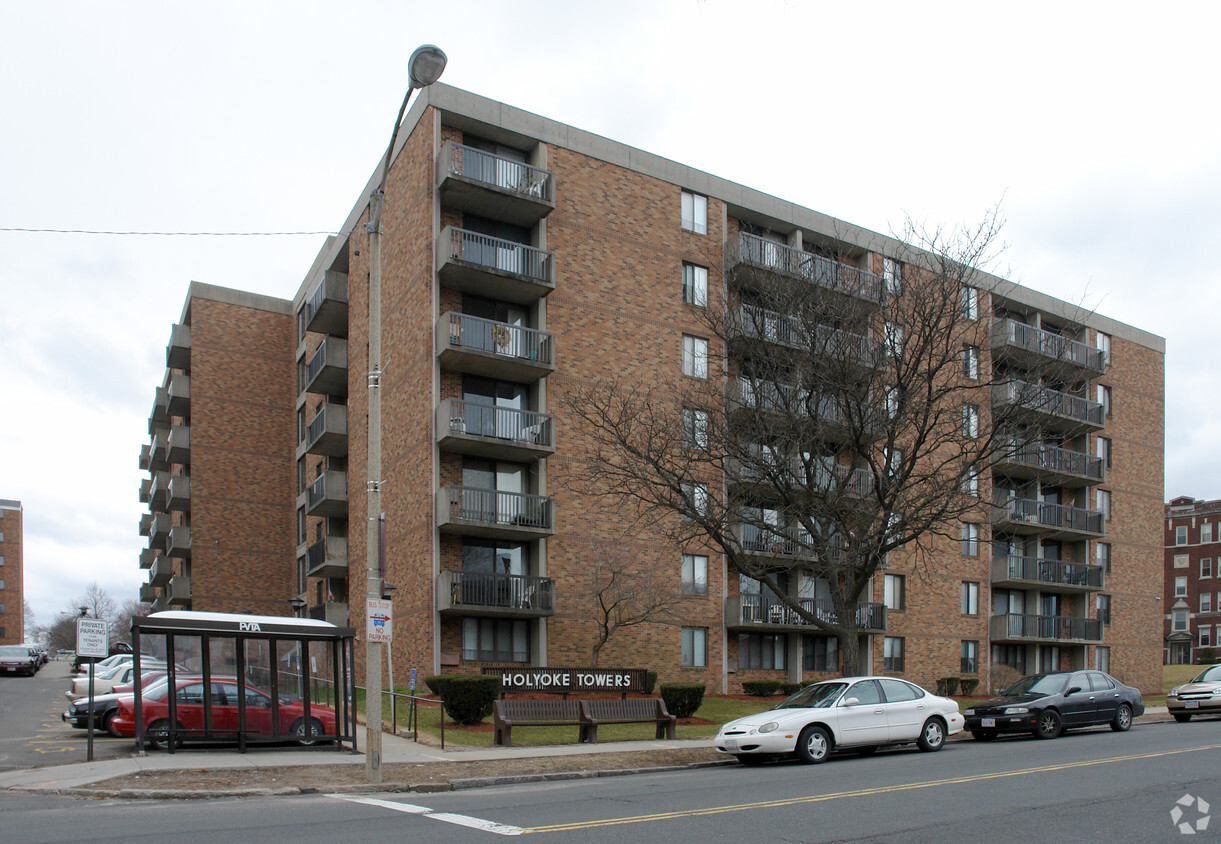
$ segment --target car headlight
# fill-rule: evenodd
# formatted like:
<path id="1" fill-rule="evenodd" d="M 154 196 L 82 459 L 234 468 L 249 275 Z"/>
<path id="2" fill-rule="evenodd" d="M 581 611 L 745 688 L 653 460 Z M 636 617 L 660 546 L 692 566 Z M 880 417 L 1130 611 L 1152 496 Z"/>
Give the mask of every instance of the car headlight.
<path id="1" fill-rule="evenodd" d="M 964 715 L 969 716 L 973 716 L 975 713 L 974 709 L 969 709 L 965 710 Z"/>
<path id="2" fill-rule="evenodd" d="M 1030 710 L 1026 707 L 1009 707 L 1005 709 L 1003 714 L 1009 715 L 1018 714 L 1027 714 Z"/>
<path id="3" fill-rule="evenodd" d="M 764 724 L 758 728 L 758 732 L 763 733 L 768 733 L 774 731 L 779 728 L 778 722 L 772 721 Z"/>

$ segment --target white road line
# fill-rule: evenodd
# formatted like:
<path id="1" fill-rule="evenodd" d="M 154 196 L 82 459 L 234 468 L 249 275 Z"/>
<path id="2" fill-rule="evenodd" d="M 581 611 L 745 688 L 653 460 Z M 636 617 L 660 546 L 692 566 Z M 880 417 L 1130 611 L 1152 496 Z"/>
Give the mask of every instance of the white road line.
<path id="1" fill-rule="evenodd" d="M 523 835 L 524 829 L 458 814 L 435 812 L 427 807 L 375 798 L 338 794 L 325 794 L 326 797 L 381 807 L 395 811 L 420 815 L 436 820 L 501 835 Z"/>

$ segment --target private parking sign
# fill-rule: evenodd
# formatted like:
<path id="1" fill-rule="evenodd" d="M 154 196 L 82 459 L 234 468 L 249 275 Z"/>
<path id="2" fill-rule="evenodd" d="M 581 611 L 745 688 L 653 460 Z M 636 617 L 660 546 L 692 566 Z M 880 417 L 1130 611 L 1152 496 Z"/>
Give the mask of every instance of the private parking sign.
<path id="1" fill-rule="evenodd" d="M 106 621 L 99 619 L 77 618 L 77 654 L 86 657 L 107 657 L 109 653 L 109 625 Z"/>

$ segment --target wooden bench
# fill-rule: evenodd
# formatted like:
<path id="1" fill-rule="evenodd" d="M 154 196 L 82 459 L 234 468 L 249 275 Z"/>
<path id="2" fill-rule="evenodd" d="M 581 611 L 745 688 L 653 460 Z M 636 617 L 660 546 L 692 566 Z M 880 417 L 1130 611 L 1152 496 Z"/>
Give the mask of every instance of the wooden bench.
<path id="1" fill-rule="evenodd" d="M 580 727 L 578 742 L 586 742 L 589 728 L 583 717 L 580 700 L 495 700 L 494 705 L 494 743 L 499 746 L 512 746 L 511 733 L 513 727 L 532 726 L 555 726 L 574 725 Z"/>
<path id="2" fill-rule="evenodd" d="M 597 731 L 600 724 L 656 723 L 656 739 L 675 739 L 676 717 L 667 712 L 664 702 L 657 698 L 628 698 L 626 699 L 597 699 L 580 701 L 582 719 L 585 724 L 584 739 L 591 743 L 598 743 Z"/>

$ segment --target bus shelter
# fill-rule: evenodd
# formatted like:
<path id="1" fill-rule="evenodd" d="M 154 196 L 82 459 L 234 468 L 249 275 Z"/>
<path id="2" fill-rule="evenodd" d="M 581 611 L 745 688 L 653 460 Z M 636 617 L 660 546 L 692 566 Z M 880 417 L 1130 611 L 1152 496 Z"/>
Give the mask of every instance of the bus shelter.
<path id="1" fill-rule="evenodd" d="M 133 688 L 136 752 L 144 752 L 148 745 L 173 750 L 185 741 L 235 743 L 242 753 L 250 743 L 294 742 L 304 747 L 330 741 L 337 750 L 356 749 L 355 678 L 353 668 L 355 630 L 312 619 L 182 611 L 167 611 L 132 619 L 134 676 L 142 678 L 142 667 L 163 670 L 166 677 Z"/>

